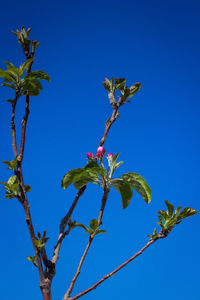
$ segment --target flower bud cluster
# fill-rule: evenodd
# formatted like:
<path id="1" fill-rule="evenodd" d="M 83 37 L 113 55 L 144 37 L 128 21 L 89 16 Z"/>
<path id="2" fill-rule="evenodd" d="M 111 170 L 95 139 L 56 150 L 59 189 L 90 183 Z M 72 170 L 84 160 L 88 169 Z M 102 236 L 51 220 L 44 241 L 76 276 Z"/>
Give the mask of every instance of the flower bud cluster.
<path id="1" fill-rule="evenodd" d="M 96 157 L 99 159 L 103 158 L 105 154 L 106 151 L 104 147 L 103 146 L 99 146 L 101 147 L 98 147 L 96 154 Z M 94 157 L 93 153 L 89 152 L 87 153 L 87 157 L 89 160 L 93 160 L 94 158 Z M 112 159 L 113 155 L 112 153 L 108 153 L 107 158 L 108 159 Z"/>

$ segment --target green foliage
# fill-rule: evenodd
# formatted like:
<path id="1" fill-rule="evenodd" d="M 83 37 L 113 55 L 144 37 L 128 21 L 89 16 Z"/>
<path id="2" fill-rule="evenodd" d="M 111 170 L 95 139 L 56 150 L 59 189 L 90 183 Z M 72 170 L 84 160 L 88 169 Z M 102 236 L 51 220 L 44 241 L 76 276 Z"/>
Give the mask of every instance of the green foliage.
<path id="1" fill-rule="evenodd" d="M 20 76 L 22 76 L 25 71 L 26 69 L 27 71 L 27 69 L 33 61 L 34 59 L 35 58 L 31 58 L 27 60 L 26 61 L 26 62 L 22 63 L 24 64 L 21 64 L 19 68 L 21 72 L 20 71 Z"/>
<path id="2" fill-rule="evenodd" d="M 38 231 L 38 237 L 39 239 L 36 238 L 34 241 L 36 246 L 38 250 L 42 249 L 44 246 L 45 248 L 46 242 L 50 239 L 47 237 L 46 236 L 47 231 L 45 230 L 42 236 L 41 235 Z"/>
<path id="3" fill-rule="evenodd" d="M 43 71 L 39 70 L 37 71 L 33 71 L 26 75 L 25 77 L 28 81 L 28 79 L 31 80 L 32 78 L 37 79 L 43 80 L 50 81 L 50 77 Z"/>
<path id="4" fill-rule="evenodd" d="M 146 182 L 139 174 L 133 173 L 125 173 L 127 174 L 123 174 L 121 178 L 116 179 L 112 179 L 111 182 L 112 186 L 121 194 L 122 200 L 122 205 L 123 209 L 127 208 L 129 204 L 132 197 L 133 192 L 132 189 L 133 188 L 139 193 L 147 204 L 149 204 L 151 200 L 152 196 L 151 190 L 147 183 Z M 118 158 L 119 154 L 119 153 L 113 157 L 113 161 L 110 162 L 111 170 L 115 169 L 119 167 L 122 162 L 116 163 L 116 159 Z M 109 176 L 112 176 L 112 171 L 111 171 L 111 175 Z"/>
<path id="5" fill-rule="evenodd" d="M 119 179 L 112 179 L 111 182 L 112 186 L 121 194 L 122 201 L 122 205 L 123 209 L 127 208 L 131 200 L 133 193 L 131 185 L 122 178 L 117 178 Z"/>
<path id="6" fill-rule="evenodd" d="M 22 26 L 20 31 L 18 30 L 15 31 L 17 32 L 12 31 L 16 36 L 18 40 L 18 41 L 22 47 L 22 48 L 27 50 L 29 53 L 31 42 L 31 41 L 32 40 L 28 39 L 30 31 L 31 31 L 31 28 L 28 28 L 27 31 L 25 30 L 24 26 Z"/>
<path id="7" fill-rule="evenodd" d="M 31 190 L 31 186 L 27 185 L 23 186 L 25 187 L 25 191 L 28 192 L 32 191 Z"/>
<path id="8" fill-rule="evenodd" d="M 7 199 L 11 199 L 15 197 L 19 197 L 21 196 L 21 192 L 19 187 L 19 183 L 16 175 L 14 175 L 10 177 L 7 182 L 0 182 L 0 184 L 2 184 L 7 192 L 6 191 L 5 198 Z M 29 185 L 25 185 L 25 191 L 28 192 L 32 189 L 31 188 Z M 8 162 L 10 161 L 3 162 L 9 166 L 11 162 L 15 162 L 14 161 Z M 12 164 L 11 166 L 14 167 Z M 10 167 L 9 169 L 11 169 Z"/>
<path id="9" fill-rule="evenodd" d="M 40 71 L 34 71 L 29 73 L 22 78 L 23 74 L 33 61 L 34 58 L 30 58 L 18 68 L 16 68 L 13 64 L 9 62 L 5 62 L 7 66 L 7 70 L 3 71 L 5 70 L 0 69 L 0 77 L 4 79 L 4 82 L 0 85 L 5 86 L 14 89 L 18 92 L 19 96 L 23 95 L 27 95 L 28 92 L 30 96 L 35 96 L 39 95 L 39 91 L 42 90 L 42 86 L 39 80 L 43 80 L 50 81 L 50 77 L 43 71 L 39 70 Z M 14 100 L 11 101 L 13 102 L 9 101 L 9 102 L 13 103 Z"/>
<path id="10" fill-rule="evenodd" d="M 147 235 L 152 239 L 157 239 L 159 236 L 156 230 L 156 229 L 155 227 L 152 235 Z"/>
<path id="11" fill-rule="evenodd" d="M 124 161 L 121 161 L 117 163 L 116 162 L 119 156 L 120 152 L 118 153 L 112 157 L 113 156 L 108 157 L 109 171 L 109 176 L 107 177 L 112 178 L 113 175 L 116 170 L 123 162 Z"/>
<path id="12" fill-rule="evenodd" d="M 81 223 L 77 223 L 76 221 L 72 222 L 71 219 L 68 223 L 68 225 L 72 230 L 72 228 L 79 227 L 85 230 L 85 232 L 89 234 L 92 237 L 97 234 L 106 233 L 108 232 L 102 229 L 99 229 L 99 225 L 97 220 L 96 219 L 92 219 L 89 224 L 90 228 L 86 227 L 85 225 Z"/>
<path id="13" fill-rule="evenodd" d="M 130 184 L 142 197 L 147 204 L 149 204 L 151 201 L 152 197 L 152 193 L 150 188 L 144 178 L 142 178 L 139 174 L 130 172 L 122 175 L 122 178 Z"/>
<path id="14" fill-rule="evenodd" d="M 98 183 L 101 179 L 105 177 L 107 171 L 101 168 L 100 167 L 96 161 L 89 161 L 87 165 L 83 168 L 79 168 L 71 170 L 66 174 L 64 176 L 61 183 L 61 187 L 66 190 L 69 185 L 73 184 L 76 189 L 78 190 L 85 185 L 91 182 L 96 183 Z"/>
<path id="15" fill-rule="evenodd" d="M 189 207 L 184 208 L 181 212 L 181 206 L 179 206 L 174 212 L 174 206 L 166 200 L 165 202 L 167 207 L 167 211 L 161 210 L 158 213 L 159 222 L 157 222 L 161 227 L 163 232 L 169 231 L 169 232 L 177 225 L 181 223 L 183 219 L 190 217 L 198 213 L 197 212 L 197 211 Z"/>
<path id="16" fill-rule="evenodd" d="M 122 105 L 127 102 L 128 102 L 129 97 L 130 98 L 140 90 L 141 86 L 141 84 L 140 83 L 136 83 L 129 88 L 128 87 L 126 84 L 125 86 L 126 80 L 125 78 L 118 78 L 120 79 L 115 78 L 111 78 L 110 82 L 107 77 L 106 79 L 105 77 L 105 81 L 102 83 L 104 87 L 108 92 L 109 100 L 110 98 L 110 103 L 111 105 L 116 104 L 115 95 L 116 91 L 119 91 L 120 93 L 118 103 L 117 101 L 118 107 Z"/>
<path id="17" fill-rule="evenodd" d="M 3 163 L 7 165 L 9 168 L 9 169 L 14 170 L 16 169 L 17 165 L 17 156 L 14 160 L 10 161 L 3 161 Z"/>
<path id="18" fill-rule="evenodd" d="M 5 190 L 7 191 L 5 197 L 7 199 L 11 199 L 15 197 L 17 197 L 18 193 L 19 185 L 18 181 L 17 176 L 14 175 L 10 177 L 7 182 L 1 182 L 0 184 L 4 185 Z"/>
<path id="19" fill-rule="evenodd" d="M 34 257 L 30 256 L 26 258 L 28 259 L 26 260 L 28 260 L 34 264 L 36 264 L 35 259 L 37 257 L 33 256 Z"/>

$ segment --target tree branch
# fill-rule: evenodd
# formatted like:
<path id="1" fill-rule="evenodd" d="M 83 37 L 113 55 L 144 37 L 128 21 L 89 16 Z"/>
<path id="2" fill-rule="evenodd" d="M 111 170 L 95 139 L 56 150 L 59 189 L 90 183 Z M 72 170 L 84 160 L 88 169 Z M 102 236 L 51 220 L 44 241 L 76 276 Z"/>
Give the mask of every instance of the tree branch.
<path id="1" fill-rule="evenodd" d="M 57 261 L 59 257 L 59 253 L 62 242 L 64 238 L 67 234 L 64 232 L 68 222 L 77 204 L 79 199 L 83 194 L 86 188 L 86 186 L 83 186 L 78 192 L 73 203 L 72 204 L 68 212 L 62 220 L 61 219 L 60 226 L 60 231 L 57 243 L 54 249 L 54 255 L 53 253 L 52 263 L 56 264 Z"/>
<path id="2" fill-rule="evenodd" d="M 25 111 L 25 115 L 22 121 L 22 131 L 20 151 L 19 155 L 17 159 L 17 171 L 15 171 L 16 174 L 18 178 L 21 195 L 19 200 L 23 207 L 24 208 L 25 216 L 26 221 L 30 236 L 34 250 L 37 264 L 37 266 L 40 278 L 40 281 L 43 281 L 45 277 L 44 274 L 41 258 L 40 253 L 35 244 L 35 240 L 36 238 L 30 212 L 30 208 L 29 206 L 23 179 L 22 164 L 24 151 L 26 132 L 26 127 L 28 119 L 29 111 L 29 95 L 27 94 L 26 98 Z M 18 155 L 17 149 L 16 136 L 14 120 L 15 118 L 15 111 L 16 103 L 19 97 L 19 91 L 17 91 L 16 94 L 16 100 L 13 106 L 11 122 L 11 128 L 13 145 L 13 149 L 15 157 Z M 33 57 L 34 53 L 30 54 L 28 49 L 22 45 L 23 51 L 25 55 L 27 60 Z M 32 62 L 27 69 L 27 73 L 28 73 L 32 72 L 31 71 Z"/>
<path id="3" fill-rule="evenodd" d="M 19 162 L 21 163 L 23 159 L 24 149 L 25 143 L 26 131 L 26 127 L 28 119 L 29 114 L 30 112 L 29 107 L 29 103 L 30 97 L 28 94 L 26 97 L 25 111 L 25 115 L 22 121 L 22 133 L 21 140 L 20 151 L 18 159 L 18 163 Z"/>
<path id="4" fill-rule="evenodd" d="M 12 109 L 11 126 L 12 141 L 12 145 L 15 158 L 18 156 L 17 144 L 16 139 L 15 121 L 15 111 L 17 102 L 19 98 L 19 93 L 20 92 L 16 91 L 15 100 L 13 104 L 12 105 Z"/>
<path id="5" fill-rule="evenodd" d="M 106 280 L 114 275 L 123 268 L 137 257 L 141 255 L 145 250 L 158 240 L 167 236 L 167 234 L 162 234 L 164 233 L 160 232 L 158 238 L 152 239 L 149 240 L 146 245 L 142 248 L 135 254 L 123 263 L 118 267 L 103 277 L 93 285 L 87 289 L 73 297 L 69 298 L 63 298 L 63 300 L 75 300 L 81 297 L 86 294 L 95 289 L 102 283 Z"/>
<path id="6" fill-rule="evenodd" d="M 94 239 L 95 235 L 89 237 L 89 240 L 87 245 L 82 256 L 75 274 L 65 295 L 64 296 L 63 300 L 67 300 L 69 297 L 73 289 L 75 283 L 80 273 L 81 269 L 82 266 L 87 254 L 92 243 Z M 108 197 L 109 192 L 109 188 L 106 186 L 104 186 L 104 190 L 103 194 L 101 207 L 98 218 L 98 223 L 100 227 L 100 225 L 102 220 L 103 214 Z"/>
<path id="7" fill-rule="evenodd" d="M 102 146 L 105 142 L 109 131 L 112 125 L 119 116 L 118 110 L 119 108 L 117 105 L 117 104 L 113 106 L 113 112 L 111 118 L 107 121 L 103 136 L 100 142 L 98 147 Z"/>

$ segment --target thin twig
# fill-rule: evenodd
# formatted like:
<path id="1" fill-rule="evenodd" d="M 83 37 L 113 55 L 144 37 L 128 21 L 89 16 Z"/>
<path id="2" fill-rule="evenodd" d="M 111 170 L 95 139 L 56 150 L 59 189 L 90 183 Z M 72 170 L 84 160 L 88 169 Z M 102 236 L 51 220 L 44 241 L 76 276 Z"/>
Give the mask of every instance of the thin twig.
<path id="1" fill-rule="evenodd" d="M 29 107 L 29 103 L 30 97 L 28 94 L 26 97 L 25 111 L 25 115 L 22 121 L 22 131 L 21 142 L 20 151 L 18 159 L 18 162 L 22 162 L 23 158 L 25 142 L 26 132 L 26 127 L 28 119 L 29 114 L 30 112 Z"/>
<path id="2" fill-rule="evenodd" d="M 12 105 L 12 110 L 11 125 L 12 141 L 12 145 L 15 158 L 18 156 L 17 144 L 16 139 L 15 121 L 15 111 L 17 102 L 19 98 L 19 93 L 20 92 L 16 91 L 15 100 L 13 104 Z"/>
<path id="3" fill-rule="evenodd" d="M 92 243 L 94 239 L 95 235 L 94 236 L 90 236 L 89 239 L 88 243 L 80 260 L 78 267 L 74 276 L 66 293 L 64 296 L 63 300 L 67 300 L 69 297 L 73 289 L 75 283 L 80 273 L 81 269 L 82 266 L 87 254 Z M 98 223 L 100 227 L 100 225 L 102 220 L 103 214 L 107 200 L 109 192 L 109 188 L 106 186 L 105 185 L 102 200 L 102 202 L 101 207 L 98 218 Z"/>
<path id="4" fill-rule="evenodd" d="M 111 272 L 104 276 L 98 281 L 93 285 L 87 289 L 81 292 L 73 297 L 69 298 L 68 296 L 68 299 L 73 300 L 75 300 L 81 297 L 86 294 L 95 289 L 102 283 L 106 280 L 114 275 L 123 268 L 137 257 L 141 255 L 145 250 L 159 239 L 164 238 L 168 236 L 161 233 L 160 233 L 158 238 L 152 239 L 149 240 L 146 245 L 142 248 L 135 254 L 123 263 L 118 267 Z M 67 298 L 63 298 L 63 300 L 67 300 Z"/>
<path id="5" fill-rule="evenodd" d="M 105 128 L 103 136 L 100 142 L 98 147 L 102 146 L 105 142 L 109 131 L 112 125 L 118 117 L 119 115 L 118 111 L 118 107 L 116 104 L 113 108 L 113 112 L 111 117 L 107 123 Z"/>
<path id="6" fill-rule="evenodd" d="M 79 199 L 82 195 L 84 192 L 86 188 L 86 186 L 83 186 L 78 192 L 73 203 L 72 204 L 68 212 L 62 220 L 61 219 L 60 226 L 60 231 L 57 243 L 54 249 L 54 252 L 52 260 L 52 261 L 55 265 L 57 261 L 59 256 L 59 252 L 62 242 L 64 238 L 67 234 L 65 233 L 64 232 L 68 222 L 77 204 Z"/>

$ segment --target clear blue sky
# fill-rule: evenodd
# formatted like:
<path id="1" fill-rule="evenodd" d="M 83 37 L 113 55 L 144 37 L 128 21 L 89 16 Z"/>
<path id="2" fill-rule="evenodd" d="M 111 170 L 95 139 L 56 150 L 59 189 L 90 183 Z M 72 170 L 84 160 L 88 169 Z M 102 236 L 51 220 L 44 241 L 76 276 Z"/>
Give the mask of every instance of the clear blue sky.
<path id="1" fill-rule="evenodd" d="M 121 151 L 121 160 L 126 161 L 118 172 L 118 176 L 129 171 L 140 173 L 146 179 L 152 189 L 153 199 L 148 207 L 136 192 L 128 209 L 122 211 L 120 197 L 115 190 L 111 192 L 103 222 L 103 227 L 109 234 L 97 236 L 86 261 L 75 289 L 74 294 L 86 288 L 124 261 L 148 241 L 147 234 L 151 234 L 157 220 L 157 211 L 164 206 L 165 198 L 176 205 L 190 206 L 199 211 L 199 156 L 200 148 L 199 135 L 200 127 L 199 116 L 200 104 L 199 100 L 200 6 L 199 1 L 154 1 L 59 1 L 11 1 L 1 2 L 0 34 L 1 38 L 0 57 L 0 68 L 4 67 L 3 61 L 10 61 L 17 65 L 24 61 L 24 57 L 15 37 L 11 32 L 23 25 L 32 27 L 31 37 L 40 41 L 41 45 L 37 51 L 34 69 L 42 69 L 51 76 L 51 82 L 45 84 L 40 96 L 31 100 L 23 170 L 26 183 L 33 187 L 29 195 L 32 215 L 36 230 L 41 232 L 46 229 L 50 239 L 47 244 L 47 251 L 50 256 L 57 238 L 59 222 L 72 202 L 76 192 L 72 186 L 66 192 L 60 188 L 61 178 L 68 170 L 85 165 L 87 151 L 94 152 L 104 131 L 104 124 L 111 111 L 106 93 L 101 83 L 105 77 L 126 77 L 129 85 L 138 81 L 142 83 L 142 89 L 129 104 L 122 107 L 120 117 L 114 125 L 105 145 L 106 151 L 116 153 Z M 178 226 L 167 239 L 160 241 L 118 274 L 81 299 L 89 300 L 128 299 L 147 300 L 188 299 L 199 300 L 199 245 L 199 214 Z M 17 299 L 26 300 L 42 299 L 38 285 L 39 281 L 37 270 L 26 259 L 33 252 L 22 209 L 16 200 L 7 200 L 3 198 L 4 189 L 0 188 L 1 264 L 0 280 L 1 284 L 1 297 L 5 300 Z M 57 274 L 53 282 L 53 300 L 61 300 L 73 275 L 81 254 L 87 242 L 87 235 L 80 229 L 75 229 L 68 239 L 64 241 L 57 268 Z M 13 159 L 11 143 L 10 122 L 11 106 L 5 101 L 13 95 L 7 88 L 1 88 L 0 116 L 1 140 L 1 161 Z M 85 194 L 80 200 L 73 218 L 87 225 L 90 219 L 97 217 L 102 192 L 95 186 L 89 185 Z M 2 163 L 0 169 L 0 181 L 5 181 L 11 174 Z M 17 112 L 18 129 L 20 129 L 23 101 L 22 99 Z"/>

